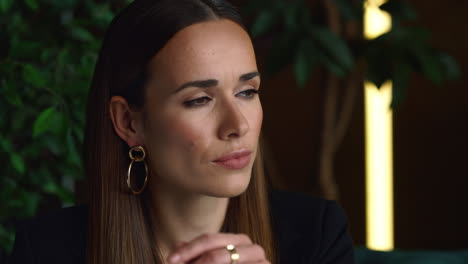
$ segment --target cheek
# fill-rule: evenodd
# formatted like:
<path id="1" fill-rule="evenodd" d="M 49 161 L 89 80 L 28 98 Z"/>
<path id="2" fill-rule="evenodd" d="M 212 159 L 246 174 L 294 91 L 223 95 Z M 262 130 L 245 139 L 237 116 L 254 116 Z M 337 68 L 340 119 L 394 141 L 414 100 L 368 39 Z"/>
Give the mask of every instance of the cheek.
<path id="1" fill-rule="evenodd" d="M 251 129 L 256 133 L 254 134 L 258 136 L 258 135 L 260 132 L 262 124 L 263 118 L 263 112 L 260 102 L 259 104 L 255 109 L 251 109 L 247 114 L 249 121 Z"/>
<path id="2" fill-rule="evenodd" d="M 198 149 L 203 147 L 206 143 L 208 135 L 208 129 L 206 126 L 202 126 L 198 124 L 192 120 L 184 118 L 179 117 L 172 117 L 165 120 L 161 123 L 162 132 L 166 135 L 162 137 L 166 139 L 166 142 L 162 142 L 169 148 L 173 148 L 174 151 L 178 150 L 186 153 L 187 151 L 192 152 L 196 151 Z"/>
<path id="3" fill-rule="evenodd" d="M 200 126 L 196 126 L 188 122 L 181 120 L 173 121 L 170 127 L 170 131 L 168 133 L 173 135 L 174 141 L 179 142 L 190 149 L 194 149 L 203 138 L 203 132 Z"/>

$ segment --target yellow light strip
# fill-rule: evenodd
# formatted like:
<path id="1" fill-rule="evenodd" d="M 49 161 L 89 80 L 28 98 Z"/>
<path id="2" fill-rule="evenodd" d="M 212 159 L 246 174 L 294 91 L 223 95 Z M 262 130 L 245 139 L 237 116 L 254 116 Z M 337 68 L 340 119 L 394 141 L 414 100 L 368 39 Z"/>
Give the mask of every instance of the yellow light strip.
<path id="1" fill-rule="evenodd" d="M 365 141 L 366 147 L 366 219 L 367 223 L 366 230 L 366 245 L 369 249 L 387 251 L 392 250 L 394 246 L 393 197 L 393 137 L 392 112 L 389 108 L 392 96 L 392 86 L 391 82 L 387 82 L 379 89 L 373 84 L 365 82 L 365 129 L 366 137 Z M 377 7 L 385 2 L 384 0 L 367 0 L 365 8 L 364 27 L 365 37 L 369 39 L 377 37 L 391 29 L 391 18 L 389 14 L 382 11 Z"/>
<path id="2" fill-rule="evenodd" d="M 391 16 L 386 12 L 379 9 L 379 6 L 386 2 L 386 0 L 367 0 L 365 3 L 364 26 L 364 34 L 367 39 L 372 39 L 377 37 L 391 30 Z"/>
<path id="3" fill-rule="evenodd" d="M 392 250 L 394 246 L 393 229 L 393 156 L 392 150 L 393 144 L 392 139 L 393 135 L 392 130 L 392 113 L 389 107 L 391 98 L 392 90 L 391 82 L 387 82 L 379 89 L 373 84 L 365 82 L 365 104 L 366 142 L 366 213 L 367 226 L 366 229 L 367 247 L 374 250 Z"/>

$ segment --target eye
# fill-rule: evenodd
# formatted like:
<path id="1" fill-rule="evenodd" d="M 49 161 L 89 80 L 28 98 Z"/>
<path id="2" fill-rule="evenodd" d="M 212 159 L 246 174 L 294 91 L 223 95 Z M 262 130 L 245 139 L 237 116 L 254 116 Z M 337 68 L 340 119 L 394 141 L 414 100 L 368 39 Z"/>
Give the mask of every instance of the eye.
<path id="1" fill-rule="evenodd" d="M 188 107 L 195 107 L 202 106 L 206 104 L 210 101 L 211 101 L 211 98 L 204 96 L 205 97 L 201 97 L 185 102 L 184 101 L 184 105 Z"/>
<path id="2" fill-rule="evenodd" d="M 259 92 L 258 90 L 254 89 L 250 89 L 243 91 L 237 94 L 247 99 L 253 99 Z"/>

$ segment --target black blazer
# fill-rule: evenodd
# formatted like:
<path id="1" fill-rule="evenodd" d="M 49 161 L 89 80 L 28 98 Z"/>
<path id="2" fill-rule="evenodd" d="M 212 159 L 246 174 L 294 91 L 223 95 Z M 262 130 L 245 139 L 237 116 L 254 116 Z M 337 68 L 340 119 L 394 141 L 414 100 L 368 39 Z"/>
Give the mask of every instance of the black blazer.
<path id="1" fill-rule="evenodd" d="M 347 228 L 347 219 L 342 209 L 334 202 L 295 193 L 279 192 L 272 192 L 270 199 L 274 232 L 277 239 L 281 264 L 345 264 L 354 263 L 353 246 Z M 86 243 L 87 219 L 87 205 L 80 205 L 58 210 L 52 213 L 23 222 L 18 228 L 12 255 L 7 263 L 14 264 L 53 264 L 57 263 L 84 264 L 85 260 L 84 256 Z"/>

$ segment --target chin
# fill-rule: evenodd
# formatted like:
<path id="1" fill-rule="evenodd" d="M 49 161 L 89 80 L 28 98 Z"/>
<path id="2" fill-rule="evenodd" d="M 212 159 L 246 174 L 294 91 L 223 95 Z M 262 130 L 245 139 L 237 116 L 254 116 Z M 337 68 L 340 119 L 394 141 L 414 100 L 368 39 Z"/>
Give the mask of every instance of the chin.
<path id="1" fill-rule="evenodd" d="M 220 191 L 208 193 L 207 195 L 210 196 L 220 198 L 233 198 L 238 196 L 245 192 L 245 189 L 241 190 L 243 191 L 232 191 L 220 192 Z"/>
<path id="2" fill-rule="evenodd" d="M 206 194 L 210 196 L 224 198 L 230 198 L 238 196 L 245 192 L 249 184 L 249 180 L 241 180 L 237 179 L 236 181 L 226 182 L 223 184 L 216 184 L 216 186 L 210 186 L 212 190 L 207 190 Z"/>

